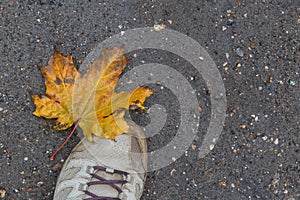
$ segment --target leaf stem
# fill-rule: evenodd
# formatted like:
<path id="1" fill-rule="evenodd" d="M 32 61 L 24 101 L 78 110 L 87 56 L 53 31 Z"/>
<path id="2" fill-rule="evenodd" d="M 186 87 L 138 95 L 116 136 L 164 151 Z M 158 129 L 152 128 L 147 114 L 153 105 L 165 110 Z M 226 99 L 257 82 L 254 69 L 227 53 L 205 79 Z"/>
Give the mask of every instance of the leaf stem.
<path id="1" fill-rule="evenodd" d="M 75 123 L 75 124 L 71 132 L 67 138 L 65 140 L 52 155 L 51 154 L 50 160 L 53 161 L 56 155 L 63 147 L 69 140 L 74 133 L 79 124 L 80 117 Z"/>

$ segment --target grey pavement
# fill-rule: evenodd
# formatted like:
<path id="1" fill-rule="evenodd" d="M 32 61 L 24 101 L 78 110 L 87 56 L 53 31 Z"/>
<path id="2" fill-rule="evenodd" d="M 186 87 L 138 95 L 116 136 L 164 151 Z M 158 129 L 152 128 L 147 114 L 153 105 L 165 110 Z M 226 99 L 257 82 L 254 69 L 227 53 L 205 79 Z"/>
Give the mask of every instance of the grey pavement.
<path id="1" fill-rule="evenodd" d="M 200 75 L 193 71 L 189 63 L 175 55 L 161 50 L 149 49 L 129 53 L 128 57 L 132 59 L 127 70 L 142 63 L 156 62 L 171 66 L 185 76 L 198 95 L 200 115 L 198 137 L 184 154 L 174 162 L 166 167 L 153 172 L 149 172 L 142 199 L 274 199 L 295 200 L 300 199 L 300 101 L 300 0 L 242 0 L 238 1 L 224 0 L 217 1 L 187 0 L 151 0 L 139 1 L 133 0 L 87 1 L 39 0 L 35 1 L 1 0 L 0 6 L 0 199 L 15 200 L 19 199 L 46 200 L 52 199 L 57 177 L 63 163 L 80 138 L 74 135 L 53 162 L 48 159 L 52 153 L 63 141 L 71 130 L 57 131 L 51 129 L 54 121 L 33 116 L 34 106 L 29 93 L 42 94 L 45 90 L 43 79 L 39 67 L 45 65 L 56 48 L 67 55 L 72 52 L 77 68 L 96 45 L 110 36 L 130 29 L 164 24 L 168 28 L 182 33 L 192 38 L 204 47 L 216 64 L 222 77 L 226 89 L 227 105 L 227 112 L 224 129 L 213 150 L 204 158 L 198 159 L 199 149 L 210 120 L 210 91 Z M 147 139 L 149 150 L 157 149 L 167 144 L 176 133 L 177 126 L 180 122 L 180 113 L 177 98 L 171 91 L 155 83 L 150 86 L 157 92 L 145 102 L 149 106 L 156 104 L 162 104 L 168 112 L 167 122 L 159 134 Z M 150 120 L 147 112 L 137 111 L 130 114 L 138 124 L 145 126 Z"/>

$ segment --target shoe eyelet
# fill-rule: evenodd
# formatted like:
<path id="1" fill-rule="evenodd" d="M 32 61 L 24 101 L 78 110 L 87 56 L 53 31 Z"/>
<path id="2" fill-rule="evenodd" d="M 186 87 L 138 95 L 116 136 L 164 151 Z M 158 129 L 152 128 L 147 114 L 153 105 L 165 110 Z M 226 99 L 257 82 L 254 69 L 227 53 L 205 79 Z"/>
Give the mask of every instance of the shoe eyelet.
<path id="1" fill-rule="evenodd" d="M 87 190 L 88 187 L 87 184 L 79 183 L 78 190 L 78 191 L 82 191 L 82 192 Z"/>
<path id="2" fill-rule="evenodd" d="M 126 182 L 131 182 L 132 180 L 132 175 L 131 177 L 129 174 L 125 176 L 124 174 L 124 180 L 128 181 Z"/>
<path id="3" fill-rule="evenodd" d="M 87 174 L 91 174 L 95 172 L 94 168 L 93 167 L 88 165 L 87 167 L 86 165 L 86 172 Z"/>

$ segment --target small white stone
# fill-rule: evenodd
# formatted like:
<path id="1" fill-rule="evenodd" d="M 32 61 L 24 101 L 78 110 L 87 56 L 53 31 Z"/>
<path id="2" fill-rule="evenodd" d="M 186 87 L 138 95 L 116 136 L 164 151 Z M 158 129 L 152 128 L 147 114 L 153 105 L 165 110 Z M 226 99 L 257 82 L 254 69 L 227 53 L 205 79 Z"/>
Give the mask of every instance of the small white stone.
<path id="1" fill-rule="evenodd" d="M 155 31 L 160 31 L 166 28 L 166 25 L 162 24 L 158 25 L 160 24 L 155 24 L 157 25 L 153 25 L 155 26 L 153 27 Z"/>
<path id="2" fill-rule="evenodd" d="M 267 136 L 263 136 L 262 138 L 264 141 L 267 140 Z"/>
<path id="3" fill-rule="evenodd" d="M 185 155 L 187 158 L 188 154 L 188 151 L 185 151 Z"/>
<path id="4" fill-rule="evenodd" d="M 225 53 L 226 58 L 229 59 L 230 56 L 229 53 Z"/>
<path id="5" fill-rule="evenodd" d="M 279 139 L 277 137 L 274 141 L 274 144 L 277 145 L 279 144 Z"/>
<path id="6" fill-rule="evenodd" d="M 295 86 L 296 84 L 296 82 L 292 80 L 290 80 L 290 85 Z"/>

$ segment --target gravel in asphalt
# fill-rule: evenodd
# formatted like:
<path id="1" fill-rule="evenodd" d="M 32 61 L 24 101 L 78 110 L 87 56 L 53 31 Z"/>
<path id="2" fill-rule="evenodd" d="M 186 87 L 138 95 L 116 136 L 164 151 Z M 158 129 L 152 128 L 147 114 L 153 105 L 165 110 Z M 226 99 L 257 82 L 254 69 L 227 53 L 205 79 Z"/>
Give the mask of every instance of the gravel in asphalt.
<path id="1" fill-rule="evenodd" d="M 206 1 L 191 0 L 187 1 L 132 0 L 89 1 L 37 0 L 18 1 L 4 0 L 0 2 L 0 185 L 0 198 L 11 200 L 19 199 L 46 200 L 52 199 L 56 181 L 62 165 L 80 138 L 75 136 L 71 140 L 53 161 L 48 160 L 52 153 L 63 141 L 71 130 L 57 131 L 51 129 L 54 121 L 33 116 L 34 106 L 29 93 L 42 94 L 45 90 L 43 80 L 39 67 L 46 65 L 55 48 L 66 54 L 72 53 L 78 67 L 96 45 L 110 36 L 133 28 L 163 25 L 167 28 L 176 30 L 194 39 L 206 49 L 218 67 L 226 89 L 227 105 L 227 114 L 223 131 L 213 150 L 204 158 L 198 159 L 199 149 L 210 119 L 210 94 L 207 86 L 199 74 L 192 70 L 192 66 L 177 56 L 160 50 L 142 50 L 128 55 L 132 60 L 127 69 L 143 63 L 155 62 L 164 63 L 174 68 L 184 75 L 195 90 L 199 101 L 200 123 L 198 137 L 183 155 L 169 166 L 148 174 L 142 199 L 276 199 L 295 200 L 300 199 L 300 110 L 299 106 L 300 96 L 300 39 L 300 2 L 296 0 Z M 146 102 L 150 106 L 158 103 L 165 106 L 168 113 L 167 123 L 157 136 L 147 139 L 150 151 L 166 144 L 176 133 L 176 127 L 180 122 L 180 112 L 176 98 L 169 90 L 158 85 L 151 85 L 158 92 Z M 145 112 L 132 112 L 132 116 L 141 125 L 149 124 L 149 118 Z"/>

